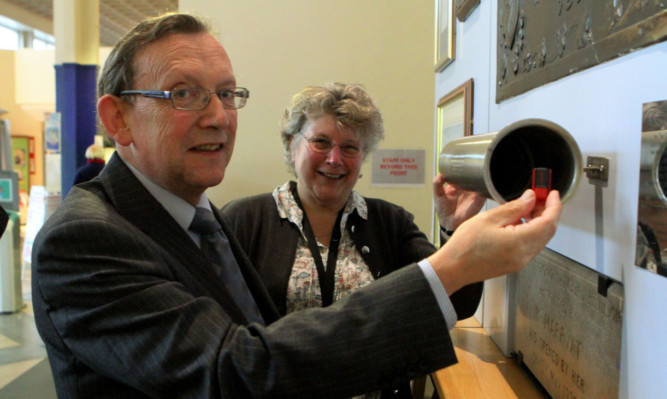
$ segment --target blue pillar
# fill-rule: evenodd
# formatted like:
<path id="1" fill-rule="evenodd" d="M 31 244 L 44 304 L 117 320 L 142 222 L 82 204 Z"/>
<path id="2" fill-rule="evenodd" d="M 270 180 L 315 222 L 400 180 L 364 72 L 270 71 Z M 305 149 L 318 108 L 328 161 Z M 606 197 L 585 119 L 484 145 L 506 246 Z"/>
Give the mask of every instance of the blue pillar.
<path id="1" fill-rule="evenodd" d="M 93 143 L 97 128 L 96 123 L 96 85 L 97 65 L 84 65 L 73 63 L 64 63 L 56 66 L 56 111 L 61 113 L 61 175 L 62 195 L 63 199 L 71 189 L 77 168 L 86 163 L 85 154 L 86 148 Z"/>

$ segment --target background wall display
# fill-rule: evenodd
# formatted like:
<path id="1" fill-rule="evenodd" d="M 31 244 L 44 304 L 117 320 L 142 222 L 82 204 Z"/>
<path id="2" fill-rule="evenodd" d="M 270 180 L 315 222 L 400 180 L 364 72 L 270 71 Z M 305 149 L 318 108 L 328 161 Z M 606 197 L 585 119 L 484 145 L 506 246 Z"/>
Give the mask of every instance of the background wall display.
<path id="1" fill-rule="evenodd" d="M 667 277 L 667 100 L 664 101 L 647 103 L 643 105 L 642 122 L 642 141 L 640 161 L 640 173 L 637 235 L 635 265 L 661 275 Z"/>
<path id="2" fill-rule="evenodd" d="M 455 59 L 455 23 L 454 0 L 436 0 L 436 8 L 435 13 L 436 17 L 435 58 L 435 71 L 438 72 L 445 68 L 450 63 Z"/>
<path id="3" fill-rule="evenodd" d="M 437 162 L 440 153 L 442 149 L 450 140 L 465 136 L 470 136 L 473 132 L 473 97 L 474 83 L 472 78 L 465 82 L 440 99 L 437 106 L 437 122 L 435 142 L 436 144 L 434 158 Z M 435 218 L 433 239 L 438 245 L 439 237 L 439 225 L 436 214 Z"/>
<path id="4" fill-rule="evenodd" d="M 0 170 L 0 203 L 6 210 L 19 211 L 18 179 L 16 172 L 4 170 Z"/>
<path id="5" fill-rule="evenodd" d="M 381 187 L 408 187 L 423 186 L 425 183 L 425 157 L 426 151 L 423 149 L 378 149 L 372 154 L 371 177 L 371 185 Z"/>
<path id="6" fill-rule="evenodd" d="M 456 7 L 456 16 L 459 21 L 464 22 L 479 4 L 481 0 L 456 0 L 455 9 Z"/>
<path id="7" fill-rule="evenodd" d="M 450 139 L 472 135 L 473 129 L 473 95 L 474 83 L 472 78 L 465 82 L 441 98 L 438 103 L 437 120 L 437 153 Z"/>
<path id="8" fill-rule="evenodd" d="M 623 0 L 615 1 L 546 1 L 500 0 L 498 4 L 497 51 L 497 86 L 496 103 L 544 84 L 617 57 L 631 51 L 667 39 L 667 11 L 663 2 Z"/>
<path id="9" fill-rule="evenodd" d="M 19 183 L 19 190 L 28 193 L 30 188 L 30 174 L 31 170 L 30 163 L 31 158 L 34 159 L 34 143 L 29 143 L 32 139 L 31 137 L 23 136 L 12 136 L 11 140 L 12 146 L 12 154 L 14 170 L 18 175 Z M 34 165 L 32 169 L 34 170 Z"/>
<path id="10" fill-rule="evenodd" d="M 61 114 L 58 112 L 54 112 L 52 113 L 45 113 L 45 123 L 44 132 L 45 136 L 44 141 L 45 145 L 45 149 L 47 153 L 59 153 L 61 150 Z"/>

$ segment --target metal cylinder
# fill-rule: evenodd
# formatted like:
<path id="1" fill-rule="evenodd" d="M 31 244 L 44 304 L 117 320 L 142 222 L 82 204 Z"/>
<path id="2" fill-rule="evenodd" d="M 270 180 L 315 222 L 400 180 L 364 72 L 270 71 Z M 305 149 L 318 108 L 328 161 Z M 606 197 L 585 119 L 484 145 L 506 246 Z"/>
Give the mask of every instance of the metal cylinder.
<path id="1" fill-rule="evenodd" d="M 667 130 L 642 132 L 642 138 L 640 164 L 640 176 L 639 197 L 640 201 L 658 201 L 663 205 L 667 205 Z"/>
<path id="2" fill-rule="evenodd" d="M 439 157 L 438 169 L 448 181 L 464 189 L 477 192 L 501 204 L 519 197 L 526 189 L 531 188 L 533 168 L 541 167 L 550 168 L 552 172 L 552 189 L 558 190 L 563 203 L 572 197 L 579 182 L 582 170 L 582 156 L 576 141 L 564 128 L 552 122 L 540 119 L 525 119 L 509 125 L 498 132 L 469 136 L 452 140 L 444 146 Z"/>

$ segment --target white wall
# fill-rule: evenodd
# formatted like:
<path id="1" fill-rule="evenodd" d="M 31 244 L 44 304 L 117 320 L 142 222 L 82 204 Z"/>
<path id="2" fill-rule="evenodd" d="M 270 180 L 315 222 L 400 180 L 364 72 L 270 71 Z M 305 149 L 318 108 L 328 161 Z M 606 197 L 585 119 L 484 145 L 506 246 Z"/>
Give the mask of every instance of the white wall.
<path id="1" fill-rule="evenodd" d="M 595 189 L 584 176 L 574 197 L 565 206 L 559 229 L 549 248 L 624 283 L 625 293 L 620 398 L 663 398 L 667 389 L 667 342 L 662 336 L 667 326 L 667 279 L 634 266 L 641 128 L 641 105 L 646 102 L 667 99 L 667 80 L 665 76 L 667 61 L 667 43 L 663 42 L 561 79 L 495 105 L 496 31 L 497 2 L 482 2 L 465 23 L 457 23 L 456 61 L 436 77 L 436 99 L 444 95 L 467 79 L 475 78 L 474 134 L 496 131 L 515 121 L 527 118 L 544 118 L 558 123 L 570 132 L 578 143 L 585 159 L 589 154 L 611 157 L 609 186 L 602 189 L 602 211 L 595 215 Z M 502 290 L 488 290 L 493 283 L 486 286 L 486 295 L 494 293 L 500 301 L 504 300 Z"/>
<path id="2" fill-rule="evenodd" d="M 239 85 L 250 89 L 251 95 L 247 106 L 239 111 L 239 126 L 234 156 L 222 184 L 207 193 L 214 203 L 221 205 L 234 198 L 269 191 L 291 178 L 284 163 L 278 131 L 278 122 L 293 95 L 307 86 L 321 84 L 328 81 L 355 82 L 364 84 L 382 111 L 385 120 L 386 138 L 379 148 L 427 149 L 425 185 L 417 188 L 370 188 L 370 157 L 365 163 L 356 189 L 366 196 L 381 197 L 401 205 L 415 214 L 417 224 L 426 232 L 431 230 L 432 202 L 430 183 L 432 177 L 433 107 L 434 80 L 433 65 L 434 10 L 430 1 L 410 2 L 399 0 L 375 1 L 340 0 L 333 2 L 302 0 L 267 1 L 263 0 L 232 1 L 180 0 L 179 9 L 210 17 L 212 25 L 219 29 L 219 37 L 230 56 Z"/>

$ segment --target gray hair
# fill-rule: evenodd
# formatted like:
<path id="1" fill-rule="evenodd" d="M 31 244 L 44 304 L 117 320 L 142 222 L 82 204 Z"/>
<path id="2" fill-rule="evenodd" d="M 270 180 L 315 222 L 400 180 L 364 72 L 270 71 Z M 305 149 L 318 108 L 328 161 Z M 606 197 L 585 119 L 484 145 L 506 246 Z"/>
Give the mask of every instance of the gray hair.
<path id="1" fill-rule="evenodd" d="M 285 161 L 291 172 L 295 175 L 295 165 L 291 153 L 292 142 L 302 136 L 302 129 L 308 120 L 313 120 L 325 115 L 331 115 L 335 117 L 339 127 L 346 126 L 354 130 L 362 142 L 362 156 L 364 160 L 369 153 L 376 149 L 380 140 L 384 138 L 384 128 L 382 115 L 363 86 L 359 84 L 346 84 L 334 82 L 319 86 L 310 86 L 293 97 L 291 107 L 285 110 L 283 117 L 280 123 L 280 133 L 284 148 Z"/>
<path id="2" fill-rule="evenodd" d="M 123 37 L 119 41 L 113 48 L 104 65 L 98 84 L 98 97 L 108 94 L 119 96 L 121 91 L 130 89 L 135 75 L 135 55 L 149 45 L 165 37 L 175 34 L 187 34 L 210 33 L 211 29 L 204 21 L 190 14 L 170 12 L 159 16 L 145 19 L 137 25 Z"/>

